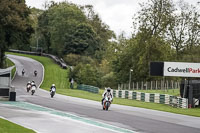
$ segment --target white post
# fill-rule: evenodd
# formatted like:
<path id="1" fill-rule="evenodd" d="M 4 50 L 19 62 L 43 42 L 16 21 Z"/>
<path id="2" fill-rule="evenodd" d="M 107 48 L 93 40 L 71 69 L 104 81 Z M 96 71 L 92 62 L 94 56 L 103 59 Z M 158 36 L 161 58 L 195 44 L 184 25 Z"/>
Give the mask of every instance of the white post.
<path id="1" fill-rule="evenodd" d="M 129 89 L 130 91 L 131 83 L 131 72 L 134 70 L 130 69 L 129 76 Z"/>
<path id="2" fill-rule="evenodd" d="M 143 90 L 143 82 L 142 80 L 141 86 L 141 90 Z"/>
<path id="3" fill-rule="evenodd" d="M 146 89 L 147 91 L 148 84 L 147 80 L 146 83 Z"/>

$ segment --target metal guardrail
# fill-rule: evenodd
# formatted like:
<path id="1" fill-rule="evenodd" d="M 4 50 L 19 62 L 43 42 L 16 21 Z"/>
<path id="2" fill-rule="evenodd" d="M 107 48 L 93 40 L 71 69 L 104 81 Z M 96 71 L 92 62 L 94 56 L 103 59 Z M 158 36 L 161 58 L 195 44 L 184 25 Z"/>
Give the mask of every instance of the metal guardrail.
<path id="1" fill-rule="evenodd" d="M 77 89 L 90 92 L 95 93 L 99 93 L 99 88 L 97 87 L 92 86 L 88 85 L 80 84 L 77 86 Z"/>
<path id="2" fill-rule="evenodd" d="M 26 54 L 35 55 L 48 57 L 52 59 L 59 65 L 64 69 L 66 69 L 70 66 L 67 66 L 65 62 L 61 59 L 60 60 L 57 56 L 49 54 L 38 52 L 24 51 L 19 50 L 9 49 L 9 52 L 19 53 Z"/>

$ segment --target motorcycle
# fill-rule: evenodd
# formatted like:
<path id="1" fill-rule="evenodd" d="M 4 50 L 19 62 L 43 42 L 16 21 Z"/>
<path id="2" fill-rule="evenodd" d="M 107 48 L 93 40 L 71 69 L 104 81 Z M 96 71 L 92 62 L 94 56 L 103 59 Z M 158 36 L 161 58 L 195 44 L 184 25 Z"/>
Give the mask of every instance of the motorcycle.
<path id="1" fill-rule="evenodd" d="M 29 92 L 31 88 L 31 87 L 30 83 L 28 86 L 27 84 L 27 92 Z"/>
<path id="2" fill-rule="evenodd" d="M 54 87 L 53 87 L 50 92 L 51 97 L 52 99 L 55 94 L 55 90 L 56 91 Z"/>
<path id="3" fill-rule="evenodd" d="M 37 71 L 34 71 L 34 75 L 36 78 L 37 74 Z"/>
<path id="4" fill-rule="evenodd" d="M 33 95 L 34 94 L 36 90 L 36 86 L 32 86 L 31 91 L 31 95 Z"/>
<path id="5" fill-rule="evenodd" d="M 25 72 L 26 71 L 22 70 L 22 76 L 24 76 Z"/>
<path id="6" fill-rule="evenodd" d="M 110 106 L 112 101 L 112 97 L 110 96 L 109 96 L 105 97 L 105 99 L 103 101 L 103 110 L 108 110 L 108 109 Z"/>

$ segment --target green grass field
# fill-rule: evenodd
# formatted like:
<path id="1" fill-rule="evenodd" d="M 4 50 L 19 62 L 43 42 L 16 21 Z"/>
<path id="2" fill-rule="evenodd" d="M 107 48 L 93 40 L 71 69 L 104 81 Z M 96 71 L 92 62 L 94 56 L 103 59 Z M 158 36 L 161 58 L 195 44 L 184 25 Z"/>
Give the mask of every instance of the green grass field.
<path id="1" fill-rule="evenodd" d="M 0 118 L 0 133 L 36 133 L 34 131 L 23 127 L 8 121 Z"/>
<path id="2" fill-rule="evenodd" d="M 12 54 L 29 57 L 39 61 L 40 62 L 44 65 L 45 69 L 45 78 L 41 88 L 48 90 L 52 83 L 55 83 L 57 87 L 57 93 L 70 96 L 76 97 L 93 100 L 101 102 L 100 101 L 102 97 L 101 96 L 104 90 L 100 90 L 99 94 L 95 94 L 79 90 L 73 89 L 69 89 L 68 74 L 68 70 L 65 70 L 60 67 L 56 64 L 50 59 L 46 57 L 37 56 L 20 54 L 10 53 L 11 54 Z M 168 105 L 153 103 L 148 103 L 140 101 L 125 99 L 118 98 L 114 98 L 114 102 L 112 103 L 117 104 L 131 106 L 145 108 L 162 111 L 175 113 L 180 114 L 195 116 L 200 117 L 200 108 L 187 109 L 175 108 L 172 107 Z M 179 90 L 177 89 L 173 90 L 165 91 L 160 92 L 160 90 L 153 90 L 145 91 L 147 90 L 142 90 L 143 92 L 154 93 L 158 93 L 174 95 L 179 95 Z"/>

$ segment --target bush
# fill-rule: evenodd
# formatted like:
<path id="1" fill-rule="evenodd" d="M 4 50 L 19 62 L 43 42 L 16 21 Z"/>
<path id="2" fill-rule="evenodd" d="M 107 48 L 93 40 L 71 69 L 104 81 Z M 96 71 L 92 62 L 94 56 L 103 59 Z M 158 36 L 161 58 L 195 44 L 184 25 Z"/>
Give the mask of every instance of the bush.
<path id="1" fill-rule="evenodd" d="M 84 64 L 95 64 L 95 62 L 91 57 L 85 56 L 81 56 L 77 54 L 67 54 L 69 55 L 65 55 L 64 58 L 63 58 L 66 63 L 67 64 L 71 66 L 75 66 L 81 63 Z"/>
<path id="2" fill-rule="evenodd" d="M 117 86 L 116 78 L 115 80 L 114 74 L 115 73 L 111 72 L 102 77 L 102 86 L 114 88 L 112 89 L 116 89 L 117 88 L 116 84 Z"/>
<path id="3" fill-rule="evenodd" d="M 65 56 L 63 57 L 65 58 L 63 58 L 66 63 L 67 64 L 71 66 L 76 66 L 80 61 L 80 55 L 73 54 L 69 54 Z"/>
<path id="4" fill-rule="evenodd" d="M 72 73 L 71 75 L 75 80 L 78 84 L 82 84 L 91 85 L 95 86 L 100 87 L 100 75 L 101 75 L 98 71 L 96 67 L 91 65 L 92 64 L 83 64 L 81 63 L 76 66 L 74 68 L 71 72 Z"/>

